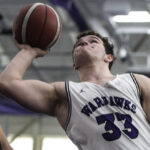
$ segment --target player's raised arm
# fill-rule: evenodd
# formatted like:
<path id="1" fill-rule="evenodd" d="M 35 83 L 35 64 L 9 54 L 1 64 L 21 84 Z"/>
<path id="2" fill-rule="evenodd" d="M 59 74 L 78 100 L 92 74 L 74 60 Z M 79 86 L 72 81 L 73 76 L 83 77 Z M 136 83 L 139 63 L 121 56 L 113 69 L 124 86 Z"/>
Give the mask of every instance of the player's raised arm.
<path id="1" fill-rule="evenodd" d="M 1 74 L 0 77 L 0 91 L 5 95 L 10 97 L 18 103 L 29 109 L 33 111 L 40 112 L 51 115 L 56 116 L 63 126 L 65 121 L 63 121 L 60 119 L 63 113 L 59 113 L 59 110 L 61 109 L 67 110 L 67 101 L 65 87 L 65 82 L 50 83 L 52 84 L 47 83 L 37 80 L 23 80 L 23 76 L 27 69 L 35 58 L 45 56 L 49 50 L 45 50 L 53 46 L 57 41 L 60 36 L 62 24 L 58 15 L 56 11 L 50 6 L 46 5 L 42 3 L 33 3 L 35 4 L 25 6 L 19 13 L 14 21 L 13 28 L 13 36 L 16 42 L 16 43 L 20 50 L 16 56 L 12 60 Z"/>
<path id="2" fill-rule="evenodd" d="M 24 74 L 26 70 L 29 66 L 34 58 L 46 55 L 48 53 L 47 52 L 37 48 L 31 48 L 30 46 L 24 45 L 26 46 L 23 45 L 21 50 L 18 53 L 12 60 L 8 65 L 5 70 L 1 73 L 0 78 L 0 89 L 5 95 L 10 97 L 16 101 L 18 103 L 30 109 L 31 110 L 38 112 L 47 113 L 45 114 L 55 115 L 55 111 L 57 107 L 65 98 L 65 83 L 61 82 L 53 83 L 51 84 L 35 80 L 22 80 Z"/>

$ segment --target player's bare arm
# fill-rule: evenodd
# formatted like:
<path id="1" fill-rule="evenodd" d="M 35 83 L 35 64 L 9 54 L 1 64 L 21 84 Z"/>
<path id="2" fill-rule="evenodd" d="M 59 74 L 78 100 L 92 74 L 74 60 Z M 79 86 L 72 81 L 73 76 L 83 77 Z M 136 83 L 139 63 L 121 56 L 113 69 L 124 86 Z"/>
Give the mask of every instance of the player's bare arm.
<path id="1" fill-rule="evenodd" d="M 143 108 L 148 118 L 149 123 L 150 121 L 150 79 L 147 77 L 143 75 L 141 75 L 135 74 L 135 76 L 139 85 L 141 91 L 142 103 Z"/>
<path id="2" fill-rule="evenodd" d="M 9 64 L 3 72 L 0 77 L 1 91 L 6 95 L 10 97 L 16 101 L 16 102 L 33 111 L 39 112 L 54 116 L 57 116 L 58 120 L 60 121 L 62 126 L 64 126 L 65 120 L 65 115 L 62 120 L 58 119 L 62 117 L 61 115 L 60 117 L 59 109 L 64 109 L 64 111 L 66 111 L 67 105 L 67 101 L 65 88 L 65 84 L 64 82 L 60 82 L 52 83 L 51 84 L 40 81 L 34 80 L 23 80 L 23 76 L 26 70 L 29 66 L 33 60 L 34 58 L 46 55 L 48 53 L 46 52 L 36 48 L 36 49 L 26 46 L 28 47 L 21 47 L 21 51 L 19 51 L 19 52 Z M 68 113 L 63 112 L 66 114 Z"/>

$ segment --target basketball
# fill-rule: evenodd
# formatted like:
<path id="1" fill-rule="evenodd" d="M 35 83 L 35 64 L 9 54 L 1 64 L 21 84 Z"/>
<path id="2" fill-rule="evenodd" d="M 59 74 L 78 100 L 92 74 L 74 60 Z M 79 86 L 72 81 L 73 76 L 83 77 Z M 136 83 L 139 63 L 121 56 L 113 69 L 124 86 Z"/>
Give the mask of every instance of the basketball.
<path id="1" fill-rule="evenodd" d="M 33 47 L 37 47 L 43 49 L 43 50 L 51 47 L 54 45 L 60 36 L 60 35 L 62 28 L 62 23 L 59 16 L 52 6 L 51 8 L 51 6 L 41 3 L 34 3 L 32 4 L 27 5 L 23 8 L 22 8 L 14 20 L 13 25 L 13 29 L 12 29 L 14 37 L 20 44 L 27 44 Z"/>

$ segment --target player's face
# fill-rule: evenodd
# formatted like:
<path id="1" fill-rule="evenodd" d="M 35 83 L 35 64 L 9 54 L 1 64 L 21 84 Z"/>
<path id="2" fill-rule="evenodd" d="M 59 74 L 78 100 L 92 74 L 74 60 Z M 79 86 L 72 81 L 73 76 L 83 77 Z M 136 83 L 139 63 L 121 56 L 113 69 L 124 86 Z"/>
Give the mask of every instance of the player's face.
<path id="1" fill-rule="evenodd" d="M 74 49 L 73 57 L 75 66 L 77 68 L 81 67 L 79 66 L 86 63 L 90 63 L 94 61 L 99 61 L 103 60 L 106 54 L 105 49 L 103 43 L 103 41 L 98 37 L 94 35 L 87 35 L 89 36 L 85 36 L 79 39 L 76 43 Z"/>

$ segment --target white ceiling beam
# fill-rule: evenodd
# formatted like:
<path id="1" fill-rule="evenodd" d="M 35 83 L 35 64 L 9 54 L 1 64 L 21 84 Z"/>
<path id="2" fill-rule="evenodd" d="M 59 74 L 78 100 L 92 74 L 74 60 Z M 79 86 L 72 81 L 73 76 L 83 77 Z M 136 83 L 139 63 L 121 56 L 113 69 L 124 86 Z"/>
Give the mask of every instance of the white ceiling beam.
<path id="1" fill-rule="evenodd" d="M 134 26 L 123 26 L 125 27 L 120 27 L 116 28 L 117 33 L 120 34 L 150 34 L 150 28 L 149 27 L 141 26 L 142 27 L 138 26 L 140 27 Z"/>

